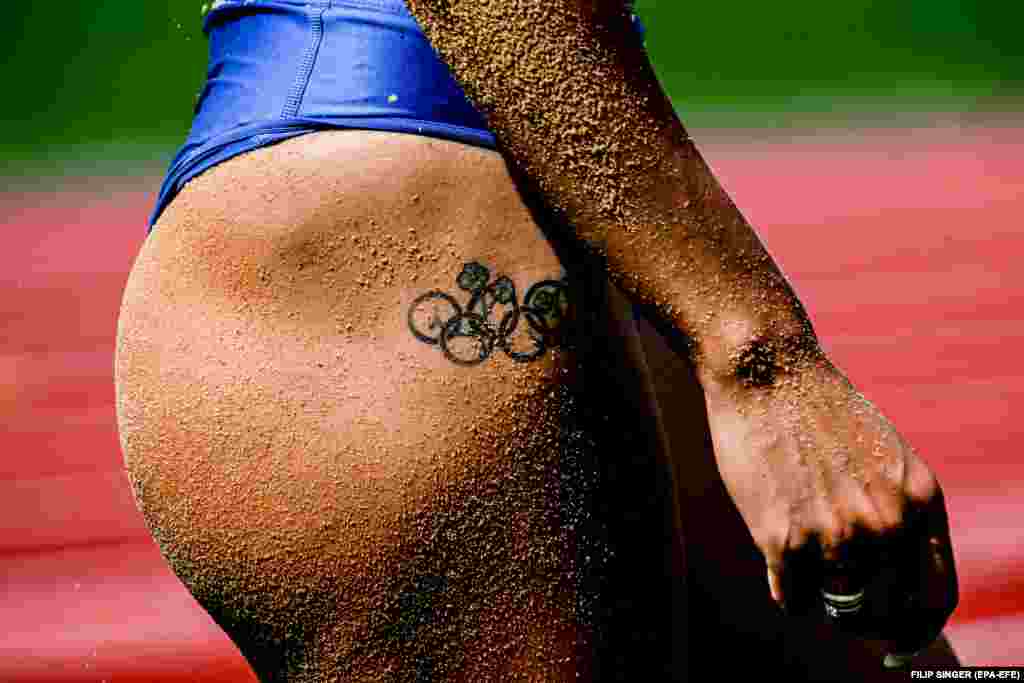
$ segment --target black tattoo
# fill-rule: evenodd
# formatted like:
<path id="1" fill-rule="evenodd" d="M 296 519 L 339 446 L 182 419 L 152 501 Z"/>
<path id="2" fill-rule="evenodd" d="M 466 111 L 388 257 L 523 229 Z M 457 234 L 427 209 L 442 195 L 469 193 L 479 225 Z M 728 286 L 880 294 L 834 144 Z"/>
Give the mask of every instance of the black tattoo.
<path id="1" fill-rule="evenodd" d="M 742 386 L 750 388 L 768 388 L 776 385 L 781 375 L 792 372 L 797 368 L 816 361 L 821 358 L 821 350 L 808 323 L 802 334 L 776 338 L 758 338 L 741 347 L 732 360 L 734 374 Z"/>
<path id="2" fill-rule="evenodd" d="M 773 385 L 778 371 L 776 352 L 772 344 L 754 343 L 747 346 L 737 355 L 735 369 L 736 375 L 743 385 L 754 387 L 767 387 Z"/>
<path id="3" fill-rule="evenodd" d="M 514 283 L 509 277 L 502 275 L 491 281 L 489 268 L 477 262 L 466 263 L 455 281 L 459 288 L 471 294 L 465 310 L 452 295 L 436 290 L 421 295 L 412 303 L 408 315 L 408 324 L 413 335 L 424 344 L 437 345 L 451 362 L 465 366 L 477 365 L 487 360 L 498 347 L 516 362 L 528 362 L 538 359 L 550 348 L 563 345 L 564 322 L 570 317 L 570 302 L 566 279 L 541 281 L 531 286 L 520 305 Z M 526 320 L 525 336 L 520 328 L 520 319 Z M 504 309 L 499 318 L 496 314 L 496 309 Z"/>

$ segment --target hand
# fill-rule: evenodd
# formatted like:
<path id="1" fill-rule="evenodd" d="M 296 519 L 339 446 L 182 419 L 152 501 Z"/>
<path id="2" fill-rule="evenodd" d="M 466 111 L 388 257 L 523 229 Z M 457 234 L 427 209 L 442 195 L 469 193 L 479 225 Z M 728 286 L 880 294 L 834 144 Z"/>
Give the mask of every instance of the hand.
<path id="1" fill-rule="evenodd" d="M 891 652 L 912 653 L 934 641 L 958 602 L 958 589 L 944 500 L 939 483 L 927 465 L 916 455 L 878 409 L 857 392 L 840 371 L 823 359 L 781 376 L 769 386 L 754 387 L 738 382 L 704 387 L 718 468 L 729 492 L 765 559 L 772 598 L 790 614 L 822 609 L 821 587 L 838 565 L 853 583 L 866 587 L 866 605 L 855 621 L 858 635 L 889 641 Z"/>

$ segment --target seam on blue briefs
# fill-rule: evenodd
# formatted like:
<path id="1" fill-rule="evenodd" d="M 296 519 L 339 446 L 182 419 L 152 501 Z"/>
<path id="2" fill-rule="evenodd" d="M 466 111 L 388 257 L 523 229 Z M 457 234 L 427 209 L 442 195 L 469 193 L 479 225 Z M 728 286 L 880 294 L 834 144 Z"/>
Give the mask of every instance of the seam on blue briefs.
<path id="1" fill-rule="evenodd" d="M 259 5 L 259 9 L 271 9 L 275 5 L 280 5 L 304 7 L 312 5 L 317 6 L 325 4 L 332 9 L 347 8 L 378 11 L 401 16 L 407 16 L 411 18 L 404 0 L 266 0 Z M 226 12 L 251 9 L 248 0 L 221 0 L 213 4 L 213 8 L 206 15 L 203 22 L 203 30 L 208 33 L 212 22 L 217 20 Z"/>
<path id="2" fill-rule="evenodd" d="M 360 9 L 370 9 L 405 16 L 410 14 L 403 0 L 393 0 L 389 2 L 388 0 L 334 0 L 333 7 L 348 7 Z"/>
<path id="3" fill-rule="evenodd" d="M 296 77 L 281 114 L 280 118 L 285 119 L 296 116 L 300 110 L 322 43 L 324 30 L 323 19 L 324 14 L 331 4 L 331 0 L 322 0 L 313 4 L 306 10 L 310 21 L 310 39 L 301 59 Z"/>

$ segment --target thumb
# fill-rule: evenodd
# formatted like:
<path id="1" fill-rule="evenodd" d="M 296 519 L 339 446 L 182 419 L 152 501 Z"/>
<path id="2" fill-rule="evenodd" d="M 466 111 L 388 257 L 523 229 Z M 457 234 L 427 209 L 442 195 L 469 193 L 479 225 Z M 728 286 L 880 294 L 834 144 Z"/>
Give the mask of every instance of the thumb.
<path id="1" fill-rule="evenodd" d="M 774 602 L 784 611 L 786 611 L 786 592 L 784 587 L 785 569 L 784 565 L 780 562 L 769 562 L 767 566 L 767 577 L 771 596 Z"/>

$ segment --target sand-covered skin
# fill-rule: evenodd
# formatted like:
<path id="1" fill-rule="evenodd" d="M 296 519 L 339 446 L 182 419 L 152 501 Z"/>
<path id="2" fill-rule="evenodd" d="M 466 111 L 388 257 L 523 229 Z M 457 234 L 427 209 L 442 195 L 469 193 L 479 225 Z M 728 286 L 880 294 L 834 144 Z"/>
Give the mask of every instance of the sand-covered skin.
<path id="1" fill-rule="evenodd" d="M 658 430 L 615 331 L 609 335 L 604 287 L 581 291 L 593 313 L 580 316 L 576 347 L 552 350 L 533 363 L 517 363 L 501 353 L 474 367 L 459 367 L 411 334 L 405 317 L 412 301 L 426 290 L 458 291 L 454 279 L 465 263 L 477 260 L 512 278 L 521 293 L 532 282 L 562 276 L 561 264 L 538 232 L 493 153 L 407 136 L 342 132 L 311 136 L 242 157 L 204 174 L 176 199 L 146 245 L 127 287 L 118 352 L 118 395 L 122 445 L 138 501 L 169 564 L 267 680 L 312 681 L 570 681 L 590 679 L 603 657 L 632 657 L 631 670 L 665 670 L 671 659 L 671 585 L 664 582 L 663 555 L 669 547 L 655 464 Z M 466 178 L 482 181 L 477 194 L 465 187 Z M 630 589 L 630 572 L 639 572 L 640 584 Z M 655 615 L 641 628 L 638 611 Z"/>
<path id="2" fill-rule="evenodd" d="M 821 351 L 806 313 L 760 240 L 715 179 L 661 91 L 629 19 L 628 3 L 618 0 L 406 0 L 422 28 L 488 122 L 525 189 L 538 195 L 549 221 L 605 258 L 609 274 L 638 302 L 649 306 L 657 323 L 678 337 L 696 366 L 707 396 L 710 422 L 722 477 L 767 561 L 772 595 L 781 603 L 796 591 L 787 560 L 811 547 L 828 562 L 847 556 L 855 546 L 907 537 L 913 557 L 897 568 L 924 566 L 923 577 L 903 587 L 924 596 L 901 626 L 881 629 L 906 641 L 929 642 L 956 604 L 956 579 L 941 493 L 934 475 L 877 409 L 862 397 Z M 822 583 L 821 566 L 795 583 L 812 592 Z M 869 552 L 865 561 L 875 571 L 891 571 Z M 687 31 L 712 28 L 683 26 L 670 28 L 684 41 Z M 913 519 L 916 526 L 909 536 L 900 536 Z"/>
<path id="3" fill-rule="evenodd" d="M 449 290 L 460 267 L 473 260 L 512 277 L 519 289 L 589 263 L 558 262 L 492 154 L 415 138 L 347 133 L 315 136 L 248 155 L 206 173 L 174 201 L 129 282 L 118 357 L 119 409 L 126 458 L 141 506 L 173 567 L 269 680 L 544 680 L 671 680 L 673 589 L 653 567 L 672 537 L 637 496 L 662 484 L 641 461 L 657 449 L 656 428 L 603 293 L 604 279 L 569 273 L 580 306 L 579 348 L 526 365 L 500 355 L 474 368 L 459 367 L 409 333 L 405 311 L 424 291 Z M 922 560 L 945 566 L 913 584 L 942 621 L 955 604 L 955 575 L 935 479 L 883 417 L 821 355 L 803 310 L 756 236 L 714 179 L 660 92 L 621 4 L 578 0 L 410 0 L 410 6 L 496 132 L 506 154 L 545 203 L 543 229 L 578 238 L 607 263 L 609 274 L 688 341 L 708 397 L 709 417 L 723 479 L 781 587 L 783 558 L 815 541 L 836 556 L 856 531 L 878 540 L 901 528 L 904 510 L 932 512 Z"/>
<path id="4" fill-rule="evenodd" d="M 695 360 L 712 375 L 735 375 L 744 360 L 742 347 L 759 338 L 769 345 L 786 344 L 787 359 L 780 348 L 772 352 L 778 369 L 814 353 L 813 337 L 801 307 L 757 237 L 714 178 L 659 87 L 623 2 L 580 3 L 575 0 L 409 0 L 409 7 L 476 105 L 484 112 L 506 155 L 563 225 L 607 259 L 611 275 L 639 299 L 657 307 L 670 324 L 689 335 Z"/>

